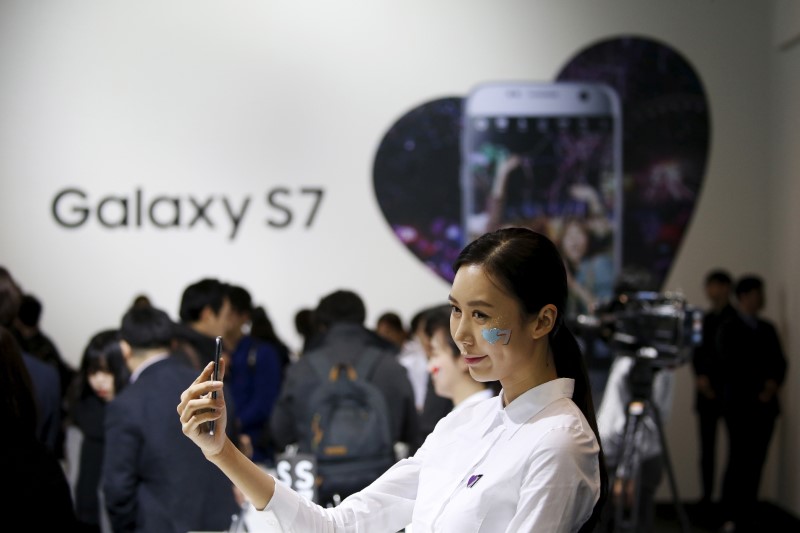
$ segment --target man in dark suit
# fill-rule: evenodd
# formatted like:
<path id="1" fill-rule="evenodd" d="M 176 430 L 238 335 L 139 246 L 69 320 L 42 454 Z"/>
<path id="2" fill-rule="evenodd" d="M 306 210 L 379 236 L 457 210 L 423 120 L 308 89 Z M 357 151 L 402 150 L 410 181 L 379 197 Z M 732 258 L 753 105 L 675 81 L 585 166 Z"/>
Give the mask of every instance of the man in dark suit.
<path id="1" fill-rule="evenodd" d="M 759 530 L 754 521 L 760 481 L 776 419 L 780 412 L 778 392 L 785 379 L 787 364 L 777 331 L 771 322 L 760 317 L 765 301 L 763 280 L 757 276 L 744 276 L 737 282 L 735 290 L 739 312 L 719 326 L 718 347 L 721 356 L 722 408 L 728 435 L 729 454 L 723 485 L 722 504 L 725 521 L 722 531 Z"/>
<path id="2" fill-rule="evenodd" d="M 695 409 L 698 415 L 700 443 L 700 461 L 702 488 L 702 496 L 700 502 L 701 511 L 707 513 L 711 510 L 715 476 L 716 452 L 716 438 L 718 426 L 722 416 L 721 365 L 722 361 L 718 349 L 717 339 L 719 326 L 736 316 L 736 311 L 730 301 L 733 282 L 730 274 L 720 269 L 714 269 L 706 275 L 704 289 L 710 306 L 703 318 L 702 333 L 702 342 L 694 351 L 692 361 L 693 370 L 695 375 Z"/>
<path id="3" fill-rule="evenodd" d="M 109 403 L 106 412 L 103 486 L 107 508 L 114 532 L 183 533 L 190 531 L 220 531 L 229 529 L 232 516 L 238 509 L 231 484 L 221 472 L 204 458 L 200 450 L 183 436 L 179 422 L 174 415 L 174 406 L 181 394 L 196 378 L 196 371 L 169 352 L 174 324 L 163 311 L 151 307 L 129 310 L 123 318 L 121 328 L 122 350 L 132 374 L 130 384 Z"/>

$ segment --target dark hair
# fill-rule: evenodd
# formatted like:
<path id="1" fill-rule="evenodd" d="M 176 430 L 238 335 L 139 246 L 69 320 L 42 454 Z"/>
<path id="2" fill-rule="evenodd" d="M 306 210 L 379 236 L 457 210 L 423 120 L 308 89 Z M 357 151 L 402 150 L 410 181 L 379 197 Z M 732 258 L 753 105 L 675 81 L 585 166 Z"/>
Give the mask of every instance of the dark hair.
<path id="1" fill-rule="evenodd" d="M 731 286 L 733 282 L 731 275 L 725 270 L 720 269 L 716 269 L 709 272 L 706 276 L 705 281 L 705 285 L 712 283 L 718 283 Z"/>
<path id="2" fill-rule="evenodd" d="M 449 303 L 445 303 L 425 308 L 417 313 L 411 320 L 412 328 L 411 330 L 412 334 L 416 333 L 419 328 L 422 327 L 422 333 L 429 337 L 430 336 L 428 332 L 427 323 L 430 317 L 440 316 L 444 314 L 449 316 L 452 307 Z"/>
<path id="3" fill-rule="evenodd" d="M 377 323 L 378 325 L 382 324 L 386 324 L 395 330 L 399 332 L 406 333 L 403 325 L 402 320 L 398 314 L 393 312 L 385 312 L 378 318 Z"/>
<path id="4" fill-rule="evenodd" d="M 331 324 L 343 322 L 363 325 L 366 315 L 366 310 L 363 300 L 354 292 L 347 290 L 337 290 L 321 299 L 315 311 L 315 317 L 317 324 L 328 328 Z"/>
<path id="5" fill-rule="evenodd" d="M 449 304 L 448 306 L 436 306 L 438 307 L 428 309 L 425 315 L 424 329 L 425 333 L 428 337 L 432 337 L 436 331 L 442 329 L 446 331 L 449 338 L 450 326 L 450 318 L 451 312 Z M 453 343 L 454 351 L 454 355 L 458 356 L 460 351 L 455 343 Z"/>
<path id="6" fill-rule="evenodd" d="M 517 300 L 526 314 L 535 315 L 547 304 L 553 304 L 557 310 L 556 324 L 548 335 L 558 377 L 574 378 L 575 384 L 573 401 L 585 416 L 598 441 L 601 482 L 600 497 L 589 520 L 582 526 L 581 531 L 590 531 L 598 521 L 607 495 L 608 479 L 585 362 L 577 341 L 564 322 L 568 289 L 567 276 L 564 262 L 554 243 L 544 235 L 525 228 L 511 227 L 485 234 L 468 244 L 459 255 L 452 268 L 455 273 L 464 265 L 480 265 L 490 277 Z"/>
<path id="7" fill-rule="evenodd" d="M 36 297 L 30 294 L 27 294 L 22 297 L 18 312 L 18 318 L 26 327 L 35 327 L 38 325 L 42 310 L 42 305 Z"/>
<path id="8" fill-rule="evenodd" d="M 84 350 L 78 374 L 74 383 L 74 389 L 71 393 L 71 402 L 76 402 L 93 394 L 93 390 L 89 383 L 89 376 L 99 371 L 108 372 L 114 376 L 114 383 L 115 395 L 128 384 L 130 373 L 121 350 L 119 342 L 121 339 L 120 330 L 112 329 L 98 332 L 92 336 Z"/>
<path id="9" fill-rule="evenodd" d="M 32 381 L 24 361 L 21 350 L 12 332 L 0 324 L 0 388 L 3 392 L 0 396 L 0 410 L 3 414 L 4 434 L 20 437 L 36 437 L 38 413 Z"/>
<path id="10" fill-rule="evenodd" d="M 748 275 L 740 278 L 736 284 L 735 293 L 737 297 L 743 294 L 748 293 L 754 290 L 763 290 L 763 281 L 761 277 L 754 275 Z"/>
<path id="11" fill-rule="evenodd" d="M 216 279 L 206 278 L 188 286 L 184 291 L 182 296 L 179 315 L 181 320 L 186 323 L 196 322 L 200 319 L 203 308 L 210 307 L 215 314 L 219 313 L 228 295 L 228 286 Z"/>
<path id="12" fill-rule="evenodd" d="M 251 314 L 251 336 L 273 344 L 278 348 L 282 360 L 287 361 L 290 351 L 287 345 L 278 335 L 271 320 L 263 306 L 259 306 L 252 309 Z"/>
<path id="13" fill-rule="evenodd" d="M 151 306 L 152 304 L 148 296 L 144 294 L 139 294 L 133 299 L 132 307 L 136 308 L 147 307 Z"/>
<path id="14" fill-rule="evenodd" d="M 7 269 L 0 266 L 0 325 L 5 326 L 11 326 L 13 321 L 17 316 L 22 296 L 22 292 Z"/>
<path id="15" fill-rule="evenodd" d="M 426 308 L 419 311 L 413 315 L 410 321 L 410 334 L 413 335 L 416 333 L 421 323 L 424 325 L 426 312 L 430 310 L 430 308 Z"/>
<path id="16" fill-rule="evenodd" d="M 146 349 L 151 348 L 169 348 L 174 336 L 175 325 L 165 312 L 154 307 L 130 308 L 123 317 L 120 332 L 121 339 L 129 343 L 132 348 Z"/>
<path id="17" fill-rule="evenodd" d="M 244 287 L 232 285 L 228 287 L 228 296 L 232 309 L 241 313 L 252 313 L 253 307 L 251 295 Z"/>
<path id="18" fill-rule="evenodd" d="M 313 336 L 316 332 L 314 314 L 313 310 L 304 308 L 299 310 L 295 315 L 294 320 L 295 329 L 302 337 L 307 338 Z"/>

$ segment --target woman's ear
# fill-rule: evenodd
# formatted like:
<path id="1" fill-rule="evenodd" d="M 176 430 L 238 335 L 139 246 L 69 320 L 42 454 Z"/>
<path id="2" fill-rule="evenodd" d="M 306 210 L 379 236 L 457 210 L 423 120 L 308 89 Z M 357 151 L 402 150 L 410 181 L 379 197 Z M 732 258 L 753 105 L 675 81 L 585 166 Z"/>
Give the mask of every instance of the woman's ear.
<path id="1" fill-rule="evenodd" d="M 558 313 L 557 308 L 552 304 L 546 304 L 539 312 L 536 318 L 531 325 L 532 330 L 531 333 L 532 338 L 537 340 L 548 335 L 555 326 Z"/>

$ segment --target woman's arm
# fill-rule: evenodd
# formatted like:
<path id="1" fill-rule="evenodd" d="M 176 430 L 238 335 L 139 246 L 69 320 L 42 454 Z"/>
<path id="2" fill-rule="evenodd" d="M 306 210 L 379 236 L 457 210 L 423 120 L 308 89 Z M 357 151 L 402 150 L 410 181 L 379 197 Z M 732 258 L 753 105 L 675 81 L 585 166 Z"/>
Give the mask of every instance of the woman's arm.
<path id="1" fill-rule="evenodd" d="M 274 495 L 266 510 L 271 511 L 284 529 L 293 531 L 331 533 L 384 532 L 393 532 L 401 530 L 410 524 L 416 498 L 421 460 L 413 457 L 400 461 L 369 486 L 343 500 L 341 504 L 332 508 L 323 508 L 298 494 L 287 486 L 280 483 L 275 485 Z"/>
<path id="2" fill-rule="evenodd" d="M 300 531 L 350 532 L 361 531 L 398 531 L 410 523 L 416 496 L 423 449 L 414 457 L 399 462 L 368 487 L 344 500 L 341 505 L 332 509 L 324 509 L 285 486 L 278 485 L 274 478 L 244 455 L 224 434 L 227 421 L 222 381 L 209 381 L 214 364 L 210 362 L 195 381 L 181 396 L 181 401 L 177 408 L 181 420 L 183 433 L 200 447 L 206 458 L 218 467 L 244 494 L 257 510 L 270 509 L 284 528 Z M 216 420 L 215 435 L 208 434 L 206 422 Z M 220 361 L 220 380 L 224 377 L 224 361 Z M 217 391 L 217 399 L 211 399 L 211 391 Z"/>
<path id="3" fill-rule="evenodd" d="M 506 187 L 510 173 L 521 165 L 522 161 L 519 155 L 512 154 L 507 156 L 498 162 L 492 187 L 492 191 L 487 200 L 487 205 L 488 219 L 486 231 L 492 231 L 497 229 L 501 226 L 503 211 L 506 195 Z"/>

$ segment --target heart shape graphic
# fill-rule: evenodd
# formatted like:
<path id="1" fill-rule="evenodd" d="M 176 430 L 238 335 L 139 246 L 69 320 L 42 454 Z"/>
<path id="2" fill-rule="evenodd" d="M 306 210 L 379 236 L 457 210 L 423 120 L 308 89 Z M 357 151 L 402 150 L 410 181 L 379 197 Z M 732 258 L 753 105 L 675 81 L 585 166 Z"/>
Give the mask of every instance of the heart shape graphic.
<path id="1" fill-rule="evenodd" d="M 390 129 L 381 141 L 374 161 L 373 174 L 375 194 L 385 218 L 400 241 L 419 259 L 442 278 L 450 282 L 453 276 L 451 265 L 463 246 L 461 223 L 460 189 L 459 182 L 462 97 L 447 97 L 424 103 L 402 116 Z"/>
<path id="2" fill-rule="evenodd" d="M 646 273 L 649 288 L 659 290 L 667 276 L 692 216 L 702 185 L 710 142 L 709 108 L 702 83 L 689 62 L 668 45 L 639 37 L 616 37 L 589 45 L 570 59 L 556 76 L 556 82 L 602 82 L 616 90 L 622 107 L 623 147 L 622 273 Z M 463 246 L 465 232 L 461 215 L 460 158 L 463 97 L 448 97 L 425 102 L 403 115 L 385 134 L 376 153 L 373 169 L 373 180 L 376 197 L 386 219 L 398 239 L 421 261 L 447 282 L 453 279 L 451 265 Z"/>
<path id="3" fill-rule="evenodd" d="M 635 37 L 624 37 L 605 40 L 591 45 L 580 52 L 563 67 L 555 80 L 603 82 L 615 89 L 620 97 L 623 115 L 623 209 L 622 218 L 623 244 L 622 263 L 623 271 L 648 273 L 653 290 L 661 290 L 693 214 L 704 177 L 710 142 L 709 108 L 702 82 L 688 61 L 668 45 L 651 40 Z"/>

